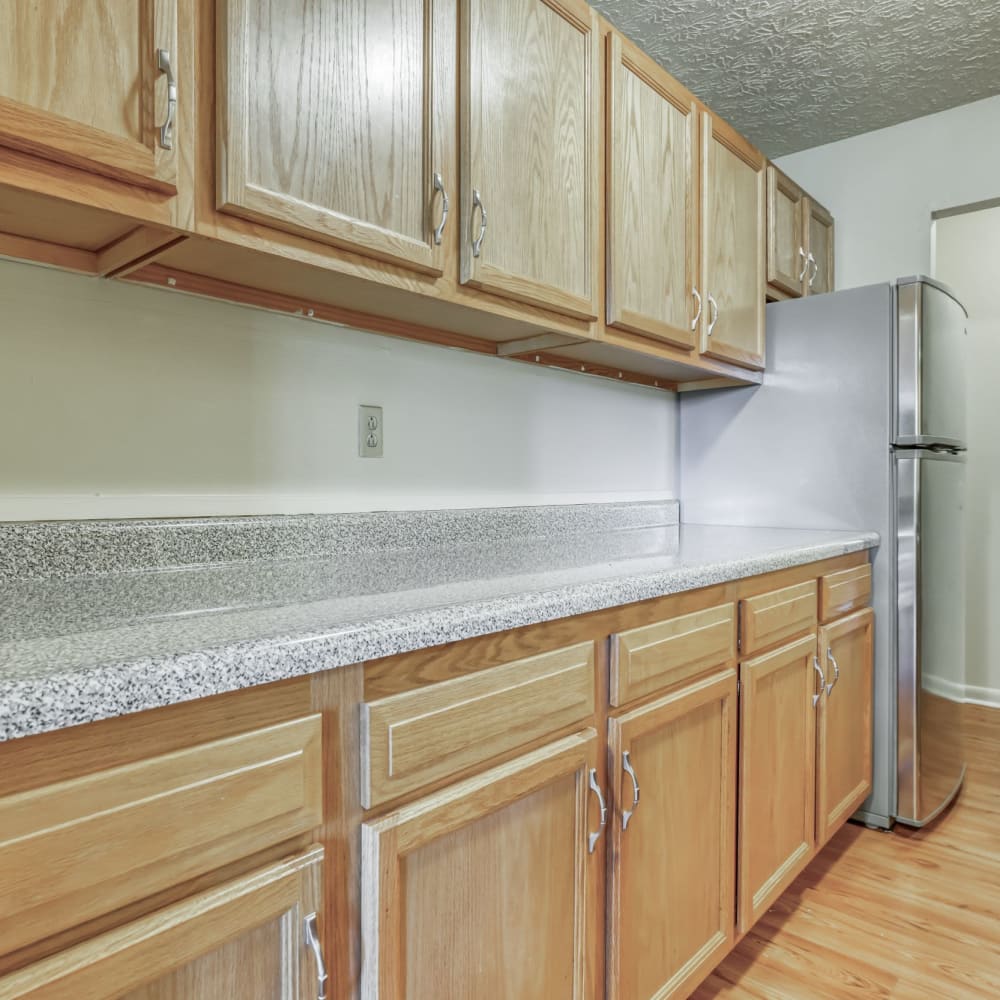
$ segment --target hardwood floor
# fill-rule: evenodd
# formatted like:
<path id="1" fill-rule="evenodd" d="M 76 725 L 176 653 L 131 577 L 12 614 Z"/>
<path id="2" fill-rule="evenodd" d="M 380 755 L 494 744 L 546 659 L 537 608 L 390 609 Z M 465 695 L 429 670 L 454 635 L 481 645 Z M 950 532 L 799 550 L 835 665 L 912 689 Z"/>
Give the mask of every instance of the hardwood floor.
<path id="1" fill-rule="evenodd" d="M 987 1000 L 1000 997 L 1000 710 L 966 706 L 964 712 L 968 765 L 967 783 L 955 805 L 927 829 L 888 834 L 848 823 L 695 994 L 691 1000 L 874 1000 Z"/>

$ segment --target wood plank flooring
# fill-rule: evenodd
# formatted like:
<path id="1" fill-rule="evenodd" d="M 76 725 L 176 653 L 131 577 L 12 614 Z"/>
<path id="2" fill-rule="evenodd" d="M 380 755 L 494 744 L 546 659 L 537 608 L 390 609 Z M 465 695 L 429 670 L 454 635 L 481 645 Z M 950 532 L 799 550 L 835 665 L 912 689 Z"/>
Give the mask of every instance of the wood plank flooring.
<path id="1" fill-rule="evenodd" d="M 848 823 L 694 995 L 691 1000 L 953 1000 L 1000 1000 L 1000 710 L 966 706 L 964 712 L 968 770 L 966 785 L 955 805 L 930 827 L 919 831 L 878 832 Z"/>

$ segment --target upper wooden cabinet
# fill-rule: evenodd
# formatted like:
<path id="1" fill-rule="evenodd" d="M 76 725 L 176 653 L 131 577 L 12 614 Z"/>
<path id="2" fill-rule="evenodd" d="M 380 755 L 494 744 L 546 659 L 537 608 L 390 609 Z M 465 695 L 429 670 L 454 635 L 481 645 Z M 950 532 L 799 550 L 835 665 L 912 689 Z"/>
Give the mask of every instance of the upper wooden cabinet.
<path id="1" fill-rule="evenodd" d="M 218 207 L 227 212 L 425 271 L 442 271 L 444 258 L 440 227 L 447 203 L 455 193 L 455 178 L 450 175 L 454 120 L 436 66 L 453 59 L 455 16 L 430 0 L 306 0 L 292 5 L 276 0 L 219 0 L 217 7 L 217 94 Z"/>
<path id="2" fill-rule="evenodd" d="M 811 272 L 806 285 L 805 294 L 819 294 L 832 291 L 834 287 L 834 220 L 830 213 L 810 196 L 807 200 L 807 244 L 811 262 Z"/>
<path id="3" fill-rule="evenodd" d="M 693 96 L 636 47 L 614 32 L 608 35 L 607 160 L 607 324 L 636 333 L 655 337 L 686 348 L 696 347 L 700 297 L 698 286 L 698 219 L 696 205 L 698 147 L 696 106 Z"/>
<path id="4" fill-rule="evenodd" d="M 177 70 L 177 0 L 47 0 L 43 3 L 0 0 L 0 36 L 5 40 L 0 61 L 0 143 L 85 170 L 165 191 L 174 190 L 177 179 Z"/>
<path id="5" fill-rule="evenodd" d="M 600 223 L 600 44 L 597 17 L 591 8 L 579 0 L 462 0 L 461 85 L 462 133 L 461 156 L 461 281 L 506 297 L 585 319 L 597 318 Z"/>
<path id="6" fill-rule="evenodd" d="M 771 163 L 767 169 L 767 281 L 772 297 L 796 297 L 833 291 L 834 286 L 834 222 L 830 213 Z"/>
<path id="7" fill-rule="evenodd" d="M 702 274 L 704 305 L 702 312 L 702 351 L 710 356 L 754 368 L 763 368 L 765 351 L 765 298 L 762 292 L 765 284 L 764 189 L 765 160 L 762 155 L 728 125 L 706 111 L 702 114 L 702 184 L 701 203 Z"/>
<path id="8" fill-rule="evenodd" d="M 370 1000 L 435 997 L 557 998 L 588 1000 L 596 995 L 592 963 L 596 949 L 594 880 L 604 853 L 593 851 L 603 826 L 598 797 L 590 790 L 597 754 L 597 735 L 591 728 L 450 787 L 362 826 L 362 934 L 364 943 L 361 994 Z"/>
<path id="9" fill-rule="evenodd" d="M 612 818 L 609 901 L 608 996 L 611 1000 L 668 1000 L 685 997 L 725 955 L 733 941 L 735 910 L 734 904 L 736 769 L 737 764 L 736 673 L 732 667 L 610 721 L 610 748 L 614 771 L 613 788 L 619 814 Z"/>
<path id="10" fill-rule="evenodd" d="M 805 205 L 806 197 L 803 191 L 773 165 L 767 167 L 767 278 L 769 283 L 792 295 L 801 295 L 809 272 L 808 254 L 804 234 Z"/>

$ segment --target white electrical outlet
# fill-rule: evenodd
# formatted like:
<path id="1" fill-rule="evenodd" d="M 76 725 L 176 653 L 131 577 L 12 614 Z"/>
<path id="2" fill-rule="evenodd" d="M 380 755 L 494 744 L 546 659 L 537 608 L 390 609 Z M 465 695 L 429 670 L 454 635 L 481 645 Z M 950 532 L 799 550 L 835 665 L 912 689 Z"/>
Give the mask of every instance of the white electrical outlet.
<path id="1" fill-rule="evenodd" d="M 380 458 L 383 454 L 383 439 L 384 435 L 383 418 L 383 411 L 381 406 L 360 405 L 358 430 L 359 438 L 359 455 L 363 458 Z"/>

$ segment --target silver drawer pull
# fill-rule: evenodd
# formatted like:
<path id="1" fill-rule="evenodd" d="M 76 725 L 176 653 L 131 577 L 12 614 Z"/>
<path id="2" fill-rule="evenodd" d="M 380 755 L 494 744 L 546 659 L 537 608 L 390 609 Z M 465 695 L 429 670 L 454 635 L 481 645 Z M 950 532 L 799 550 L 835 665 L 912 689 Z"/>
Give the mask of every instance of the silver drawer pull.
<path id="1" fill-rule="evenodd" d="M 169 50 L 161 48 L 157 50 L 157 62 L 158 70 L 167 75 L 167 112 L 165 121 L 159 130 L 160 147 L 170 151 L 173 147 L 173 128 L 176 114 L 178 95 L 178 87 L 173 73 L 170 54 Z"/>
<path id="2" fill-rule="evenodd" d="M 825 676 L 819 663 L 818 657 L 814 654 L 813 661 L 814 670 L 819 674 L 820 682 L 820 689 L 819 693 L 814 693 L 812 697 L 813 701 L 813 707 L 817 706 L 820 699 L 826 686 Z"/>
<path id="3" fill-rule="evenodd" d="M 828 647 L 827 652 L 827 657 L 834 669 L 834 679 L 832 683 L 827 684 L 826 689 L 827 696 L 830 696 L 834 688 L 839 680 L 840 674 L 839 666 L 831 648 Z"/>
<path id="4" fill-rule="evenodd" d="M 434 230 L 433 235 L 434 244 L 437 245 L 441 244 L 450 209 L 450 202 L 448 194 L 445 188 L 442 175 L 436 171 L 433 175 L 433 186 L 435 191 L 441 194 L 442 205 L 440 222 Z"/>
<path id="5" fill-rule="evenodd" d="M 691 288 L 692 294 L 697 304 L 697 311 L 691 323 L 691 327 L 692 331 L 696 331 L 702 315 L 702 297 L 696 286 Z"/>
<path id="6" fill-rule="evenodd" d="M 800 282 L 804 279 L 806 274 L 809 269 L 809 259 L 803 247 L 800 245 L 798 252 L 803 261 L 803 265 L 798 278 Z"/>
<path id="7" fill-rule="evenodd" d="M 478 207 L 480 214 L 480 227 L 478 237 L 472 241 L 472 251 L 473 257 L 479 258 L 487 227 L 487 214 L 479 190 L 474 188 L 473 193 L 473 214 Z"/>
<path id="8" fill-rule="evenodd" d="M 632 805 L 630 809 L 622 812 L 622 830 L 626 830 L 630 820 L 636 812 L 640 799 L 640 791 L 635 771 L 631 763 L 629 751 L 623 751 L 622 758 L 623 769 L 630 778 L 632 783 Z"/>
<path id="9" fill-rule="evenodd" d="M 718 304 L 712 294 L 708 294 L 707 298 L 710 308 L 710 319 L 707 331 L 707 336 L 711 337 L 719 316 L 719 309 Z"/>
<path id="10" fill-rule="evenodd" d="M 317 968 L 317 989 L 316 1000 L 327 1000 L 327 993 L 328 975 L 322 952 L 322 948 L 317 931 L 317 914 L 314 912 L 307 915 L 304 919 L 304 930 L 305 944 L 313 953 Z"/>
<path id="11" fill-rule="evenodd" d="M 811 252 L 808 255 L 807 262 L 812 268 L 812 273 L 808 280 L 808 284 L 810 288 L 813 287 L 813 283 L 818 275 L 819 266 L 814 256 Z"/>
<path id="12" fill-rule="evenodd" d="M 597 796 L 600 810 L 600 823 L 597 831 L 589 833 L 588 842 L 588 853 L 593 853 L 600 836 L 606 825 L 607 817 L 607 812 L 606 803 L 603 794 L 597 781 L 597 769 L 591 768 L 589 774 L 589 788 Z"/>

